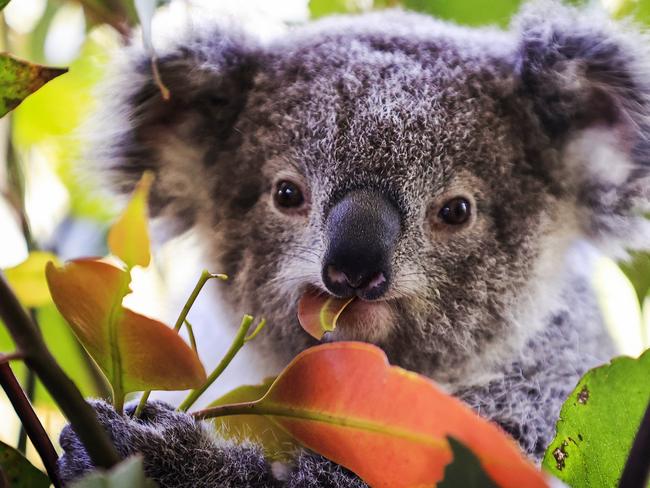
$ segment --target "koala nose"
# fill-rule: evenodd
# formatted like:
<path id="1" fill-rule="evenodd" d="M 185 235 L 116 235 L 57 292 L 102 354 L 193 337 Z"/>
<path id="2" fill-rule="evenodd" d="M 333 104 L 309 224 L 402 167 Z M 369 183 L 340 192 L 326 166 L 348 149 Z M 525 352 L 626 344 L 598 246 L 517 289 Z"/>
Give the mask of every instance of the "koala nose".
<path id="1" fill-rule="evenodd" d="M 401 221 L 399 213 L 392 202 L 380 193 L 366 190 L 358 190 L 349 193 L 332 207 L 327 217 L 325 227 L 327 244 L 322 273 L 323 281 L 329 292 L 337 296 L 350 296 L 355 295 L 368 300 L 378 299 L 388 290 L 391 276 L 391 261 L 401 228 Z"/>

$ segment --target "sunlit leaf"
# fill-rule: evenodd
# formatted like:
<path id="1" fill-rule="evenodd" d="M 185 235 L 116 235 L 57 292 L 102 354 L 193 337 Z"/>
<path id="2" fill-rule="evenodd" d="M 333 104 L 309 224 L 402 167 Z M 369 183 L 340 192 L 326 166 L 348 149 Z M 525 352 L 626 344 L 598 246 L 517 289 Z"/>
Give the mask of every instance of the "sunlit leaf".
<path id="1" fill-rule="evenodd" d="M 503 26 L 507 25 L 511 17 L 518 9 L 523 0 L 455 0 L 451 1 L 429 0 L 403 0 L 403 4 L 406 8 L 430 14 L 440 18 L 454 21 L 462 24 L 473 25 L 498 24 Z"/>
<path id="2" fill-rule="evenodd" d="M 620 267 L 630 280 L 634 287 L 638 297 L 639 303 L 643 303 L 650 290 L 650 254 L 646 253 L 633 253 L 631 261 L 619 263 Z"/>
<path id="3" fill-rule="evenodd" d="M 4 270 L 6 278 L 22 304 L 26 307 L 34 308 L 43 306 L 51 303 L 51 299 L 47 284 L 45 277 L 45 265 L 50 261 L 58 262 L 56 256 L 47 252 L 35 251 L 30 253 L 26 260 L 14 267 Z"/>
<path id="4" fill-rule="evenodd" d="M 591 370 L 583 377 L 562 407 L 557 425 L 557 435 L 547 449 L 542 466 L 555 476 L 574 488 L 617 486 L 624 465 L 644 412 L 650 400 L 650 350 L 638 358 L 622 357 L 614 359 L 611 363 Z"/>
<path id="5" fill-rule="evenodd" d="M 250 440 L 261 446 L 264 450 L 265 456 L 273 460 L 287 461 L 292 458 L 292 454 L 298 446 L 289 434 L 273 422 L 271 418 L 258 415 L 242 415 L 221 417 L 214 419 L 214 425 L 221 435 L 227 438 L 242 442 L 246 440 Z M 210 406 L 215 406 L 257 400 L 265 395 L 275 378 L 267 378 L 261 385 L 248 385 L 239 387 L 210 404 Z"/>
<path id="6" fill-rule="evenodd" d="M 15 58 L 8 54 L 4 53 L 0 53 L 0 117 L 17 107 L 25 98 L 49 81 L 65 73 L 66 69 L 46 67 L 30 63 L 26 61 Z"/>
<path id="7" fill-rule="evenodd" d="M 5 6 L 8 5 L 8 4 L 10 0 L 0 0 L 0 10 L 4 9 Z"/>
<path id="8" fill-rule="evenodd" d="M 158 485 L 153 481 L 145 477 L 142 459 L 140 456 L 133 456 L 123 461 L 112 469 L 106 472 L 94 471 L 77 481 L 69 485 L 69 488 L 154 488 Z"/>
<path id="9" fill-rule="evenodd" d="M 4 473 L 9 487 L 14 488 L 47 488 L 51 485 L 47 475 L 35 467 L 18 451 L 14 448 L 0 441 L 0 486 L 2 486 L 2 474 Z"/>
<path id="10" fill-rule="evenodd" d="M 306 292 L 299 301 L 298 312 L 299 323 L 306 332 L 319 341 L 326 332 L 332 332 L 336 327 L 337 321 L 341 314 L 349 304 L 353 301 L 354 297 L 342 299 L 321 294 Z"/>
<path id="11" fill-rule="evenodd" d="M 118 257 L 130 268 L 137 265 L 145 267 L 150 264 L 150 242 L 147 224 L 148 220 L 148 197 L 153 175 L 147 171 L 137 185 L 130 201 L 123 213 L 111 228 L 108 235 L 108 245 L 111 252 Z"/>
<path id="12" fill-rule="evenodd" d="M 543 476 L 522 454 L 515 442 L 495 425 L 481 418 L 459 400 L 443 392 L 429 378 L 389 365 L 382 350 L 368 343 L 340 342 L 313 347 L 298 355 L 276 380 L 265 397 L 242 411 L 271 416 L 303 445 L 352 470 L 373 487 L 398 487 L 431 486 L 443 479 L 445 467 L 453 459 L 447 436 L 453 437 L 466 446 L 477 456 L 485 472 L 501 487 L 547 487 Z"/>
<path id="13" fill-rule="evenodd" d="M 494 482 L 484 471 L 477 457 L 466 447 L 452 437 L 448 437 L 448 441 L 453 454 L 453 459 L 451 463 L 446 466 L 444 480 L 436 488 L 499 488 Z"/>
<path id="14" fill-rule="evenodd" d="M 111 29 L 105 26 L 90 32 L 81 50 L 79 58 L 72 62 L 68 73 L 51 81 L 25 100 L 12 114 L 13 138 L 17 150 L 28 155 L 33 153 L 35 148 L 42 154 L 46 155 L 48 162 L 65 185 L 70 195 L 70 212 L 76 217 L 92 218 L 107 222 L 116 214 L 111 201 L 106 195 L 96 190 L 92 175 L 84 174 L 80 179 L 80 161 L 84 160 L 81 149 L 80 125 L 95 108 L 94 90 L 98 81 L 102 78 L 112 52 L 118 45 L 118 35 Z"/>
<path id="15" fill-rule="evenodd" d="M 347 13 L 355 10 L 351 1 L 345 0 L 309 0 L 309 8 L 311 17 L 315 19 L 323 16 L 340 13 Z"/>
<path id="16" fill-rule="evenodd" d="M 62 268 L 49 263 L 46 269 L 47 281 L 55 303 L 63 316 L 67 319 L 78 338 L 105 374 L 118 396 L 125 393 L 149 389 L 166 390 L 179 390 L 198 387 L 207 379 L 203 367 L 194 352 L 175 332 L 160 322 L 136 313 L 122 306 L 122 299 L 128 291 L 129 275 L 123 270 L 103 261 L 87 259 L 70 261 Z"/>

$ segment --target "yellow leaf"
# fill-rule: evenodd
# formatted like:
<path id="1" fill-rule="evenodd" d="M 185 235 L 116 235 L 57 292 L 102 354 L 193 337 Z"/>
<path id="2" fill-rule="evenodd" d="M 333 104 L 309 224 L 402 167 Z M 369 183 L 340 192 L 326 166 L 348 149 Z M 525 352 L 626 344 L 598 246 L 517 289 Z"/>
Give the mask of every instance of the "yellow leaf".
<path id="1" fill-rule="evenodd" d="M 131 200 L 122 214 L 110 229 L 108 236 L 108 246 L 111 252 L 118 257 L 130 268 L 137 265 L 145 267 L 150 264 L 150 242 L 147 224 L 148 218 L 148 197 L 153 175 L 147 172 L 142 177 L 136 187 Z"/>
<path id="2" fill-rule="evenodd" d="M 39 251 L 35 251 L 30 253 L 26 260 L 16 266 L 4 270 L 5 276 L 22 304 L 28 308 L 36 308 L 51 304 L 51 299 L 47 284 L 45 277 L 45 267 L 48 261 L 58 262 L 58 258 L 51 253 Z"/>

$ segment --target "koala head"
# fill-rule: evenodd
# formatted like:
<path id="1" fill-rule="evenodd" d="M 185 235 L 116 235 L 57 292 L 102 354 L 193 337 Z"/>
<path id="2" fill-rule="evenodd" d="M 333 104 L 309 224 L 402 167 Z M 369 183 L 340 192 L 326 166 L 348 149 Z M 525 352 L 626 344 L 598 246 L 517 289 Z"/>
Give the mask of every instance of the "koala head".
<path id="1" fill-rule="evenodd" d="M 126 49 L 106 84 L 91 155 L 119 191 L 128 192 L 145 169 L 156 174 L 150 210 L 179 232 L 191 229 L 199 234 L 214 270 L 228 273 L 232 278 L 224 293 L 234 312 L 267 317 L 270 325 L 258 341 L 287 359 L 315 342 L 298 326 L 297 307 L 303 298 L 357 297 L 343 313 L 329 340 L 367 340 L 382 346 L 393 362 L 451 382 L 471 365 L 503 355 L 504 348 L 538 330 L 562 286 L 563 258 L 570 243 L 585 238 L 614 253 L 641 235 L 648 198 L 648 58 L 639 49 L 639 35 L 626 34 L 600 17 L 550 3 L 523 11 L 510 31 L 462 28 L 419 15 L 394 11 L 328 19 L 296 29 L 265 46 L 232 29 L 216 26 L 193 30 L 158 53 L 161 78 L 172 94 L 165 102 L 152 78 L 149 58 L 137 45 Z"/>

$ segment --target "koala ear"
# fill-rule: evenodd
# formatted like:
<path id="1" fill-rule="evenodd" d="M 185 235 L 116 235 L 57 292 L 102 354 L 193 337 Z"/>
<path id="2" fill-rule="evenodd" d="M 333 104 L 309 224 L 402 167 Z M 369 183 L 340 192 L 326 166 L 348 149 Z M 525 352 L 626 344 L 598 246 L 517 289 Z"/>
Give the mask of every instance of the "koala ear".
<path id="1" fill-rule="evenodd" d="M 189 229 L 211 200 L 210 189 L 220 152 L 237 144 L 234 126 L 243 107 L 260 59 L 260 48 L 240 32 L 213 26 L 205 30 L 194 27 L 189 33 L 175 33 L 177 39 L 168 47 L 157 50 L 160 78 L 171 94 L 165 101 L 153 77 L 151 58 L 138 41 L 118 53 L 98 94 L 99 107 L 87 126 L 84 134 L 88 147 L 86 156 L 95 173 L 100 173 L 103 183 L 119 193 L 129 193 L 144 171 L 151 170 L 155 176 L 150 202 L 151 215 L 164 217 L 165 232 L 174 234 Z"/>
<path id="2" fill-rule="evenodd" d="M 646 247 L 650 244 L 650 230 L 644 215 L 650 208 L 650 40 L 632 24 L 614 22 L 601 10 L 572 8 L 553 1 L 543 1 L 535 3 L 523 11 L 518 18 L 520 40 L 518 58 L 518 75 L 523 96 L 529 99 L 536 118 L 553 146 L 558 148 L 559 173 L 576 199 L 579 211 L 578 218 L 584 234 L 614 254 L 621 248 Z"/>

